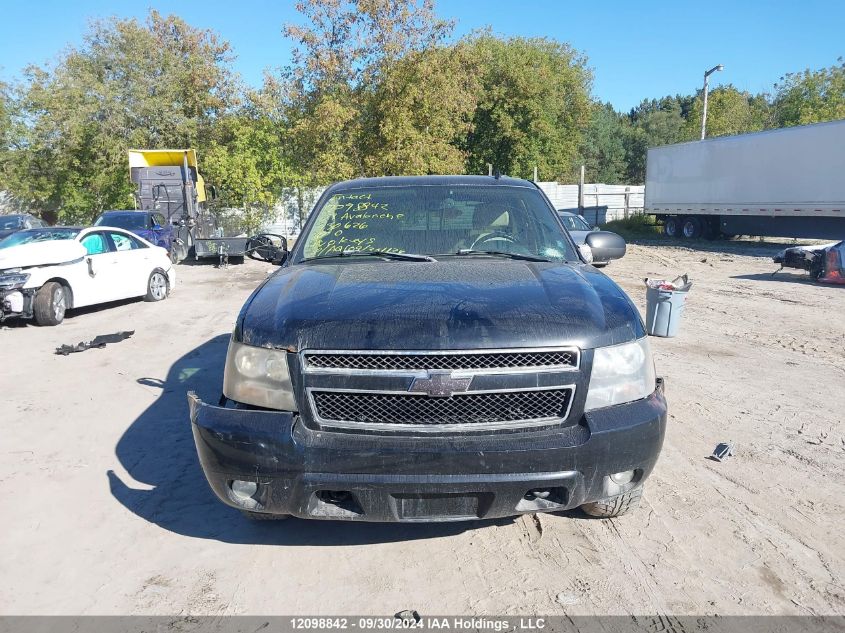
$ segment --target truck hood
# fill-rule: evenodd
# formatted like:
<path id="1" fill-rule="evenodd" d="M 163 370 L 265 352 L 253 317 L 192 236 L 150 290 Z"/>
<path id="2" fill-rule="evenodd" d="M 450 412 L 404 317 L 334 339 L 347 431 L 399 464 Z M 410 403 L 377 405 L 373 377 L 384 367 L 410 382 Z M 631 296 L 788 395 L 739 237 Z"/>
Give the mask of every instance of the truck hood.
<path id="1" fill-rule="evenodd" d="M 235 333 L 236 339 L 251 345 L 299 351 L 303 349 L 430 350 L 531 347 L 575 345 L 584 349 L 627 342 L 644 336 L 642 320 L 628 296 L 611 280 L 588 265 L 576 264 L 540 263 L 486 259 L 447 259 L 436 262 L 354 262 L 338 264 L 298 264 L 281 269 L 256 290 L 242 309 Z"/>
<path id="2" fill-rule="evenodd" d="M 23 268 L 61 264 L 80 259 L 86 255 L 86 250 L 80 243 L 74 240 L 50 240 L 46 241 L 27 243 L 0 249 L 0 270 L 15 268 Z"/>

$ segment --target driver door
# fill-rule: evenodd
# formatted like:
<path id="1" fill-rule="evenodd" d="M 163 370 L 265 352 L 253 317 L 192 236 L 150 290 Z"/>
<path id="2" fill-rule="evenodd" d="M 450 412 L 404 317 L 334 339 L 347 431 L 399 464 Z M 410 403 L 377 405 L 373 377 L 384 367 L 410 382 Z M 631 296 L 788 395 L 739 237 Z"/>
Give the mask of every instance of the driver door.
<path id="1" fill-rule="evenodd" d="M 80 241 L 87 253 L 83 261 L 84 271 L 80 272 L 78 284 L 74 288 L 74 307 L 97 304 L 115 300 L 119 298 L 119 274 L 115 265 L 115 255 L 105 233 L 101 231 L 95 231 L 84 236 Z"/>

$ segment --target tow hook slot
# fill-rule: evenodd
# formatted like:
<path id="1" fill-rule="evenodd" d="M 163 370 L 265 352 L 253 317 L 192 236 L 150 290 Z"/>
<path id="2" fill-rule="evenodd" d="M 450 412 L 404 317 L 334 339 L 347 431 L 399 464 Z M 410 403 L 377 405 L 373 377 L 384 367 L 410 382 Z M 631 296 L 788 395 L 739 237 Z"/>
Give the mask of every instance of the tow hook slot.
<path id="1" fill-rule="evenodd" d="M 517 512 L 540 511 L 562 509 L 567 505 L 568 499 L 568 490 L 564 487 L 552 487 L 550 488 L 536 488 L 528 490 L 515 508 Z"/>
<path id="2" fill-rule="evenodd" d="M 348 517 L 359 517 L 364 514 L 363 510 L 357 500 L 351 492 L 339 490 L 318 490 L 312 496 L 309 505 L 309 513 L 313 516 L 341 518 Z"/>

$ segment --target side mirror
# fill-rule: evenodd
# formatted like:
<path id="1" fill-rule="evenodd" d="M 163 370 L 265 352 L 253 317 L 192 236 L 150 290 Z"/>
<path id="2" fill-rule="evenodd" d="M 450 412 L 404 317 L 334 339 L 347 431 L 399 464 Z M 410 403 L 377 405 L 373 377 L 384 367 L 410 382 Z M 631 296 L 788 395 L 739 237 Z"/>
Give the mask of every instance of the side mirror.
<path id="1" fill-rule="evenodd" d="M 162 230 L 163 227 L 160 225 L 156 223 L 155 222 L 152 226 L 152 230 L 157 231 Z"/>
<path id="2" fill-rule="evenodd" d="M 248 255 L 253 258 L 262 260 L 279 265 L 283 264 L 286 260 L 288 255 L 288 247 L 286 237 L 274 234 L 260 234 L 252 237 L 248 240 L 247 245 Z"/>
<path id="3" fill-rule="evenodd" d="M 588 234 L 585 239 L 585 242 L 592 252 L 593 260 L 599 262 L 603 262 L 622 258 L 626 252 L 626 242 L 622 237 L 615 233 L 607 231 L 598 231 Z"/>

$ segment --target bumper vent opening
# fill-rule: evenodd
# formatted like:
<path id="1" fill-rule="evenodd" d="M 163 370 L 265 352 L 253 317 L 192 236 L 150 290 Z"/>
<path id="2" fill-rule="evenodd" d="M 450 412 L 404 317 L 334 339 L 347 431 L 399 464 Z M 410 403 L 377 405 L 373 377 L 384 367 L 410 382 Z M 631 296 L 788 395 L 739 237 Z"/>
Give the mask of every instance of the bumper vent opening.
<path id="1" fill-rule="evenodd" d="M 348 491 L 332 490 L 319 490 L 313 494 L 309 504 L 309 513 L 313 516 L 337 518 L 346 518 L 361 517 L 364 513 L 362 508 L 352 493 Z"/>
<path id="2" fill-rule="evenodd" d="M 423 426 L 430 425 L 481 424 L 497 424 L 530 421 L 560 420 L 566 417 L 572 395 L 571 388 L 545 390 L 455 394 L 449 398 L 430 397 L 412 394 L 394 394 L 315 391 L 313 397 L 318 417 L 323 421 L 348 422 L 366 424 Z"/>
<path id="3" fill-rule="evenodd" d="M 550 488 L 539 488 L 528 490 L 514 509 L 518 512 L 543 511 L 561 509 L 566 508 L 568 501 L 568 490 L 564 487 L 552 487 Z"/>

